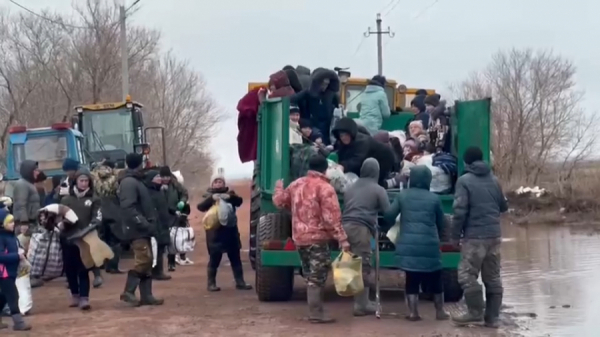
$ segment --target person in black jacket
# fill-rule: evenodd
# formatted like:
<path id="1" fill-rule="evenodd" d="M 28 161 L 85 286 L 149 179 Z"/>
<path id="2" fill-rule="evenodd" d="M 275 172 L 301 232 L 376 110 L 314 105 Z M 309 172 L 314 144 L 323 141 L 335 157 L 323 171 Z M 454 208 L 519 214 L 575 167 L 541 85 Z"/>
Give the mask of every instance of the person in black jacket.
<path id="1" fill-rule="evenodd" d="M 89 300 L 90 286 L 89 270 L 84 266 L 78 246 L 67 239 L 76 231 L 89 226 L 98 226 L 101 221 L 101 217 L 100 208 L 101 204 L 100 199 L 94 196 L 93 182 L 90 173 L 86 170 L 80 170 L 73 176 L 73 185 L 70 190 L 70 194 L 62 198 L 60 203 L 70 208 L 76 214 L 79 219 L 76 224 L 68 229 L 61 230 L 61 245 L 66 276 L 72 299 L 70 307 L 78 307 L 82 310 L 88 310 L 91 308 Z"/>
<path id="2" fill-rule="evenodd" d="M 144 183 L 144 175 L 141 169 L 143 158 L 141 154 L 131 153 L 126 156 L 127 169 L 119 175 L 118 197 L 123 220 L 125 235 L 131 242 L 131 247 L 134 253 L 134 267 L 129 271 L 124 291 L 120 296 L 121 300 L 134 306 L 145 305 L 162 305 L 165 301 L 155 298 L 152 293 L 152 279 L 151 275 L 153 260 L 151 244 L 151 238 L 156 234 L 156 214 L 154 205 L 147 188 Z M 140 291 L 140 301 L 136 297 L 135 292 L 139 285 Z"/>
<path id="3" fill-rule="evenodd" d="M 363 132 L 360 132 L 360 128 L 352 118 L 344 117 L 338 121 L 333 130 L 333 134 L 336 139 L 336 147 L 338 154 L 339 163 L 343 168 L 345 173 L 351 172 L 360 177 L 360 170 L 365 159 L 371 157 L 376 159 L 380 166 L 379 184 L 385 188 L 391 188 L 388 179 L 394 165 L 395 157 L 391 147 L 377 141 Z"/>
<path id="4" fill-rule="evenodd" d="M 226 186 L 225 178 L 221 175 L 217 173 L 211 179 L 211 185 L 204 197 L 206 199 L 197 205 L 198 210 L 202 212 L 207 212 L 218 200 L 223 200 L 232 206 L 231 222 L 224 226 L 219 226 L 215 229 L 206 231 L 206 240 L 209 256 L 208 271 L 207 290 L 211 292 L 220 291 L 216 284 L 216 274 L 222 258 L 223 252 L 227 253 L 235 279 L 236 289 L 243 290 L 249 290 L 253 288 L 245 282 L 243 275 L 243 268 L 240 255 L 241 244 L 239 231 L 237 225 L 236 208 L 241 206 L 243 199 Z"/>
<path id="5" fill-rule="evenodd" d="M 170 241 L 170 237 L 169 226 L 173 219 L 169 213 L 169 209 L 167 201 L 167 194 L 161 189 L 162 185 L 162 179 L 159 171 L 151 170 L 145 173 L 145 182 L 153 202 L 157 215 L 157 228 L 155 238 L 157 242 L 157 260 L 156 265 L 152 271 L 152 277 L 156 280 L 170 280 L 172 276 L 165 274 L 164 257 Z"/>

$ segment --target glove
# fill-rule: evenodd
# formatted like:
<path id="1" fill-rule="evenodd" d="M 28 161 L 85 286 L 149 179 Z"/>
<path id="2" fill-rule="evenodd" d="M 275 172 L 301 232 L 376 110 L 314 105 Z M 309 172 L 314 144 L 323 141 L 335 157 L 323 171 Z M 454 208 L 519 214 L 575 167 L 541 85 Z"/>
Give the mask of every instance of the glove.
<path id="1" fill-rule="evenodd" d="M 184 208 L 185 204 L 183 201 L 179 201 L 177 204 L 177 210 L 181 211 Z"/>
<path id="2" fill-rule="evenodd" d="M 221 194 L 220 197 L 222 200 L 228 200 L 230 197 L 230 195 L 228 194 Z"/>

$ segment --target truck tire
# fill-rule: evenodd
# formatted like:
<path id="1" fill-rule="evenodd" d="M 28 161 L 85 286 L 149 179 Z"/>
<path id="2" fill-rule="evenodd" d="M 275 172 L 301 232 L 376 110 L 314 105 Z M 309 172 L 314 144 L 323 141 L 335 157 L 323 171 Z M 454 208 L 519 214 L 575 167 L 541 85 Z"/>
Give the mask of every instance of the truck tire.
<path id="1" fill-rule="evenodd" d="M 458 281 L 458 273 L 457 269 L 442 269 L 442 279 L 444 290 L 444 298 L 445 302 L 457 302 L 461 300 L 463 296 L 463 290 L 460 285 Z"/>
<path id="2" fill-rule="evenodd" d="M 256 271 L 256 267 L 257 229 L 260 219 L 261 212 L 260 209 L 260 188 L 258 180 L 259 170 L 259 166 L 258 161 L 255 161 L 252 180 L 250 215 L 249 246 L 249 258 L 252 269 Z"/>
<path id="3" fill-rule="evenodd" d="M 290 216 L 284 213 L 271 213 L 262 216 L 257 227 L 257 245 L 255 286 L 259 301 L 263 302 L 284 301 L 289 301 L 293 294 L 294 272 L 294 267 L 264 267 L 261 265 L 260 242 L 267 240 L 284 240 L 289 237 L 291 229 L 291 221 Z"/>

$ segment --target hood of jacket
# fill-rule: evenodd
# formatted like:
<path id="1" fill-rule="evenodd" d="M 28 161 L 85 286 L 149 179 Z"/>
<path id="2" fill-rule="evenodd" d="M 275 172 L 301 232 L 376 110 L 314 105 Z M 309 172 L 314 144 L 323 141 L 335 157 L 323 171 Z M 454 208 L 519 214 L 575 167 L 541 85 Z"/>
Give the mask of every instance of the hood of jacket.
<path id="1" fill-rule="evenodd" d="M 476 161 L 469 165 L 465 165 L 465 173 L 471 173 L 477 176 L 485 176 L 490 174 L 491 170 L 488 164 L 482 161 Z"/>
<path id="2" fill-rule="evenodd" d="M 38 168 L 38 162 L 30 160 L 25 160 L 21 163 L 20 167 L 19 172 L 22 178 L 26 180 L 31 183 L 35 183 L 35 180 L 33 176 L 33 172 Z"/>
<path id="3" fill-rule="evenodd" d="M 430 189 L 432 179 L 432 175 L 431 171 L 427 166 L 423 165 L 418 165 L 410 168 L 409 183 L 409 188 L 416 188 L 428 190 Z"/>
<path id="4" fill-rule="evenodd" d="M 339 140 L 339 133 L 342 132 L 346 132 L 350 134 L 353 140 L 354 139 L 355 139 L 358 132 L 358 127 L 356 123 L 353 118 L 347 117 L 342 117 L 336 124 L 332 131 L 333 134 L 335 138 Z"/>
<path id="5" fill-rule="evenodd" d="M 144 181 L 144 174 L 141 170 L 135 169 L 130 169 L 128 168 L 123 170 L 119 172 L 118 179 L 119 183 L 124 179 L 128 177 L 132 177 L 142 182 Z"/>
<path id="6" fill-rule="evenodd" d="M 321 94 L 321 85 L 325 79 L 329 79 L 329 84 L 325 91 L 331 93 L 338 93 L 340 86 L 339 78 L 336 72 L 332 70 L 323 68 L 318 68 L 313 71 L 311 78 L 311 85 L 310 92 L 314 95 Z"/>
<path id="7" fill-rule="evenodd" d="M 88 178 L 89 184 L 88 189 L 88 193 L 85 195 L 93 195 L 94 191 L 94 185 L 93 178 L 90 172 L 86 169 L 80 169 L 75 173 L 73 181 L 73 190 L 77 189 L 76 184 L 78 177 L 82 176 L 86 176 Z"/>
<path id="8" fill-rule="evenodd" d="M 281 70 L 271 75 L 268 83 L 269 87 L 275 86 L 275 90 L 269 93 L 269 98 L 287 97 L 296 94 L 291 86 L 289 78 L 285 71 Z"/>
<path id="9" fill-rule="evenodd" d="M 159 171 L 155 170 L 150 170 L 146 172 L 145 171 L 143 181 L 146 186 L 151 189 L 155 189 L 159 190 L 161 186 L 160 185 L 153 182 L 153 180 L 158 174 L 159 176 Z"/>
<path id="10" fill-rule="evenodd" d="M 308 89 L 310 88 L 311 78 L 311 70 L 308 68 L 304 66 L 298 65 L 296 68 L 296 72 L 298 76 L 300 82 L 303 88 L 304 89 Z"/>
<path id="11" fill-rule="evenodd" d="M 303 87 L 301 83 L 297 73 L 295 69 L 291 68 L 284 68 L 284 72 L 285 72 L 287 76 L 289 81 L 289 85 L 291 86 L 295 93 L 298 93 L 303 90 Z"/>
<path id="12" fill-rule="evenodd" d="M 380 91 L 384 91 L 384 89 L 383 87 L 379 85 L 378 85 L 371 84 L 367 85 L 365 89 L 365 93 L 371 93 Z"/>
<path id="13" fill-rule="evenodd" d="M 363 163 L 361 167 L 360 174 L 360 178 L 364 178 L 373 179 L 374 181 L 378 181 L 380 172 L 380 169 L 379 164 L 377 160 L 373 158 L 367 158 Z"/>

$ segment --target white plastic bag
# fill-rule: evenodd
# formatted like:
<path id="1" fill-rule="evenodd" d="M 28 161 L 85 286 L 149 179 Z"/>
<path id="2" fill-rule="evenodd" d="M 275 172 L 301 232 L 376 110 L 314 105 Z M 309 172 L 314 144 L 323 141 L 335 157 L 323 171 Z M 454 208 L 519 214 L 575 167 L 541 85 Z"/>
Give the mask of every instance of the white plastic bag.
<path id="1" fill-rule="evenodd" d="M 446 174 L 440 167 L 427 165 L 430 170 L 432 174 L 432 180 L 430 186 L 430 191 L 436 193 L 440 193 L 449 191 L 452 187 L 452 183 L 450 175 Z"/>
<path id="2" fill-rule="evenodd" d="M 233 210 L 232 205 L 221 199 L 219 199 L 218 204 L 218 216 L 219 222 L 222 226 L 226 226 L 231 213 L 233 212 Z"/>
<path id="3" fill-rule="evenodd" d="M 388 239 L 389 239 L 391 243 L 395 244 L 397 243 L 397 239 L 400 232 L 400 221 L 401 215 L 398 215 L 398 216 L 394 225 L 387 231 L 386 235 Z"/>
<path id="4" fill-rule="evenodd" d="M 157 263 L 157 243 L 155 238 L 153 236 L 151 239 L 151 247 L 153 259 L 152 265 L 153 269 L 156 265 Z"/>
<path id="5" fill-rule="evenodd" d="M 176 253 L 184 253 L 193 252 L 195 245 L 195 236 L 194 231 L 192 227 L 172 227 L 170 230 L 171 247 L 171 251 L 174 251 Z"/>
<path id="6" fill-rule="evenodd" d="M 337 193 L 344 193 L 346 188 L 348 184 L 348 180 L 346 176 L 343 171 L 342 167 L 338 164 L 328 159 L 328 168 L 326 172 L 326 177 L 329 179 L 330 183 L 334 188 Z"/>
<path id="7" fill-rule="evenodd" d="M 30 280 L 30 276 L 28 274 L 17 278 L 15 282 L 18 291 L 19 297 L 19 309 L 22 315 L 26 315 L 33 307 L 33 302 L 31 288 Z"/>

